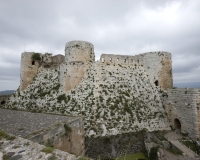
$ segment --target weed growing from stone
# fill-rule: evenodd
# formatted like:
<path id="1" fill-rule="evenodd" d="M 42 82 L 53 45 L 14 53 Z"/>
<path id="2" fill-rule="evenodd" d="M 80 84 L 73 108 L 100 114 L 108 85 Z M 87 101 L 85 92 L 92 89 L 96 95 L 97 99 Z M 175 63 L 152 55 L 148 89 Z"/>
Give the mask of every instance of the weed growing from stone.
<path id="1" fill-rule="evenodd" d="M 50 147 L 46 147 L 44 148 L 40 151 L 47 153 L 52 153 L 54 149 L 55 148 Z"/>

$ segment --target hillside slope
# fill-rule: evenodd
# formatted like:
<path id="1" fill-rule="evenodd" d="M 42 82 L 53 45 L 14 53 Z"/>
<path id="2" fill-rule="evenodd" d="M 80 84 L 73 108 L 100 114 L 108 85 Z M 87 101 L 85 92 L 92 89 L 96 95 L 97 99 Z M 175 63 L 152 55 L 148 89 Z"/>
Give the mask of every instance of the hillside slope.
<path id="1" fill-rule="evenodd" d="M 14 90 L 6 90 L 4 91 L 0 91 L 0 95 L 7 95 L 12 94 L 16 91 Z"/>
<path id="2" fill-rule="evenodd" d="M 84 127 L 85 125 L 86 136 L 100 136 L 117 134 L 136 131 L 146 129 L 150 131 L 157 130 L 169 129 L 169 124 L 160 96 L 160 88 L 151 83 L 143 67 L 133 66 L 132 67 L 128 66 L 124 67 L 120 65 L 116 66 L 110 65 L 103 65 L 97 62 L 91 66 L 91 67 L 88 73 L 76 87 L 76 88 L 66 93 L 63 92 L 59 82 L 59 69 L 48 70 L 38 73 L 31 85 L 22 92 L 16 91 L 5 107 L 8 108 L 13 108 L 26 109 L 39 112 L 50 112 L 74 115 L 81 115 L 85 117 Z"/>

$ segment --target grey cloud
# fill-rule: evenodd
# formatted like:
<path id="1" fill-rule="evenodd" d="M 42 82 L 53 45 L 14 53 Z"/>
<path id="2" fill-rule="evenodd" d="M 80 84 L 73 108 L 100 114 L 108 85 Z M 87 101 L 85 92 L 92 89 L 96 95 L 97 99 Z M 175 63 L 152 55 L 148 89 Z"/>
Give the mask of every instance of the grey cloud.
<path id="1" fill-rule="evenodd" d="M 58 2 L 46 0 L 40 1 L 28 0 L 20 0 L 11 2 L 2 0 L 0 4 L 0 64 L 1 70 L 8 70 L 8 72 L 13 73 L 13 79 L 10 74 L 0 70 L 0 81 L 3 80 L 14 80 L 19 72 L 20 64 L 20 56 L 23 51 L 50 52 L 57 54 L 64 54 L 64 46 L 66 42 L 73 40 L 84 40 L 93 43 L 95 48 L 96 57 L 99 58 L 101 53 L 126 54 L 133 55 L 144 52 L 149 52 L 151 42 L 151 51 L 167 51 L 172 53 L 174 78 L 176 82 L 181 81 L 180 77 L 186 81 L 196 81 L 200 76 L 197 74 L 199 65 L 200 37 L 199 27 L 200 29 L 200 22 L 198 18 L 200 14 L 199 10 L 200 4 L 198 0 L 191 1 L 187 0 L 143 0 L 139 1 L 127 0 L 123 1 L 119 0 L 112 1 L 104 0 L 88 0 L 80 1 L 76 0 L 72 1 L 61 0 Z M 16 87 L 17 81 L 13 87 Z M 2 83 L 0 83 L 0 91 Z"/>
<path id="2" fill-rule="evenodd" d="M 1 76 L 0 80 L 4 79 L 3 80 L 9 79 L 9 80 L 13 78 L 14 76 L 14 78 L 19 77 L 20 73 L 20 70 L 18 66 L 14 68 L 2 68 L 0 72 L 0 78 Z"/>

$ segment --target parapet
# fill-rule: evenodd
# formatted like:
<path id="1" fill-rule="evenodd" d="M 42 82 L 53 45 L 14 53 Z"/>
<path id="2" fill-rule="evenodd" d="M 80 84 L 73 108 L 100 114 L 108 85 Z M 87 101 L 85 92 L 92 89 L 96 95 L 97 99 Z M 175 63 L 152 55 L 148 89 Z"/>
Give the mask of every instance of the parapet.
<path id="1" fill-rule="evenodd" d="M 93 44 L 90 43 L 85 41 L 73 41 L 66 43 L 65 48 L 65 61 L 66 63 L 73 62 L 81 61 L 84 62 L 90 62 L 90 63 L 94 62 L 95 59 L 94 50 Z"/>
<path id="2" fill-rule="evenodd" d="M 156 86 L 160 86 L 161 88 L 165 90 L 173 87 L 172 70 L 172 64 L 171 57 L 171 53 L 167 52 L 160 51 L 156 52 L 149 52 L 137 55 L 132 56 L 130 55 L 122 55 L 106 54 L 102 54 L 100 59 L 100 63 L 102 64 L 109 65 L 118 65 L 138 66 L 143 67 L 146 71 L 151 81 L 155 83 Z"/>

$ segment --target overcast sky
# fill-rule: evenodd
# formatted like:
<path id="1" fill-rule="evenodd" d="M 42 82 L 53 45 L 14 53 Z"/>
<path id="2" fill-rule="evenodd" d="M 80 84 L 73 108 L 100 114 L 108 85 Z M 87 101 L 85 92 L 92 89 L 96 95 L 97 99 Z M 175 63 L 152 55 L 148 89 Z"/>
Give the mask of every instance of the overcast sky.
<path id="1" fill-rule="evenodd" d="M 102 53 L 118 54 L 135 55 L 141 53 L 152 51 L 166 51 L 172 53 L 174 83 L 187 82 L 200 82 L 200 0 L 106 0 L 61 0 L 57 1 L 53 0 L 0 0 L 0 91 L 4 90 L 17 89 L 19 85 L 20 69 L 20 57 L 22 52 L 27 51 L 41 52 L 42 53 L 49 52 L 54 54 L 64 54 L 65 43 L 74 40 L 82 40 L 91 42 L 94 46 L 96 58 L 97 60 Z"/>

